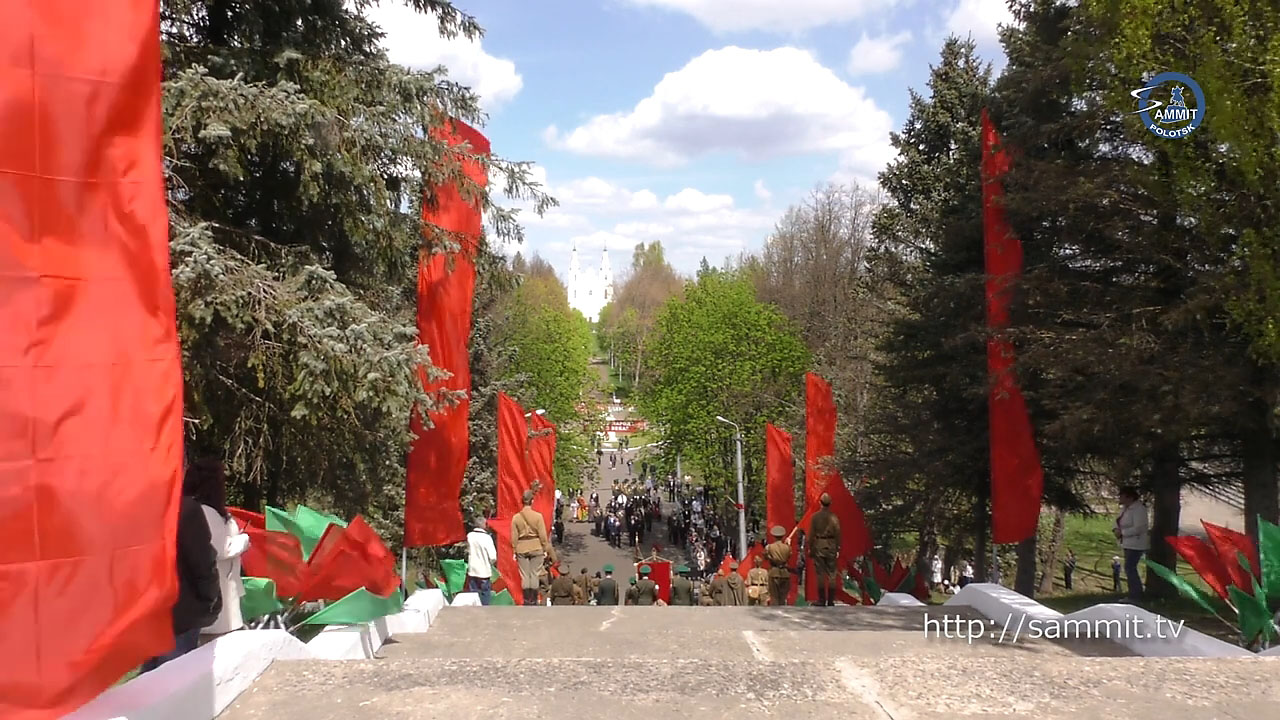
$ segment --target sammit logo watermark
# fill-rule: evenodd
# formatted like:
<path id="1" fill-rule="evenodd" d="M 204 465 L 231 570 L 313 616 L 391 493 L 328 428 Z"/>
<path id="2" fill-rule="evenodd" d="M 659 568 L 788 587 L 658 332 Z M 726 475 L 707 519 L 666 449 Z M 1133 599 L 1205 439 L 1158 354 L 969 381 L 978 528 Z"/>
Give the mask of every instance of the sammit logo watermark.
<path id="1" fill-rule="evenodd" d="M 1200 87 L 1190 76 L 1175 72 L 1165 72 L 1157 75 L 1144 87 L 1131 91 L 1131 95 L 1139 101 L 1139 109 L 1131 114 L 1139 114 L 1147 130 L 1160 137 L 1178 139 L 1186 137 L 1198 128 L 1203 121 L 1205 113 L 1205 97 Z"/>

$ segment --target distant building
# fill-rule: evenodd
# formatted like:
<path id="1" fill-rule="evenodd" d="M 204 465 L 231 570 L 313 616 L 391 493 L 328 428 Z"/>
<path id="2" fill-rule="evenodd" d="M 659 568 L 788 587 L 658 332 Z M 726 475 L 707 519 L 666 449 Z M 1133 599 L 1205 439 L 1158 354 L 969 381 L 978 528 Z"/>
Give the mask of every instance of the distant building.
<path id="1" fill-rule="evenodd" d="M 570 307 L 578 310 L 591 322 L 598 321 L 601 309 L 613 298 L 613 277 L 607 247 L 603 251 L 599 270 L 583 269 L 580 264 L 576 242 L 572 248 L 567 287 Z"/>

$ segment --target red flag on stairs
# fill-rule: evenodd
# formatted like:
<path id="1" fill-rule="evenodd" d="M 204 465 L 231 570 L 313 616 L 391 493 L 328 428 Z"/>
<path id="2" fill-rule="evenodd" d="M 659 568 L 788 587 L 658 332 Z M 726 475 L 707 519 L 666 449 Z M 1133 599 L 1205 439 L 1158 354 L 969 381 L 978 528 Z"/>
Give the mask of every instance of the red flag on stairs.
<path id="1" fill-rule="evenodd" d="M 181 483 L 183 385 L 170 266 L 162 148 L 160 19 L 157 0 L 43 0 L 0 3 L 0 326 L 0 585 L 4 590 L 0 606 L 0 716 L 9 720 L 61 717 L 103 691 L 144 660 L 173 649 L 172 609 L 178 589 L 176 550 Z"/>
<path id="2" fill-rule="evenodd" d="M 1015 543 L 1032 536 L 1037 530 L 1043 487 L 1043 472 L 1026 405 L 1014 374 L 1014 347 L 1003 331 L 1009 326 L 1012 285 L 1021 276 L 1023 260 L 1020 240 L 1012 231 L 1005 216 L 1001 178 L 1008 172 L 1010 161 L 984 108 L 982 114 L 982 178 L 987 325 L 991 334 L 987 342 L 987 358 L 990 389 L 988 394 L 993 543 Z"/>
<path id="3" fill-rule="evenodd" d="M 469 342 L 475 281 L 474 255 L 482 232 L 482 217 L 479 202 L 468 202 L 455 184 L 436 187 L 423 208 L 423 223 L 463 237 L 460 251 L 424 254 L 420 260 L 418 290 L 418 319 L 419 343 L 428 348 L 432 365 L 451 373 L 448 378 L 432 381 L 421 371 L 423 387 L 429 393 L 444 391 L 470 392 Z M 405 525 L 405 542 L 408 547 L 449 545 L 465 539 L 465 530 L 460 505 L 460 493 L 469 452 L 469 396 L 465 394 L 458 404 L 430 413 L 432 427 L 425 430 L 416 411 L 410 421 L 415 438 L 407 462 Z M 470 144 L 472 154 L 487 155 L 491 149 L 488 141 L 481 133 L 460 121 L 453 120 L 435 134 L 452 146 Z M 487 173 L 479 161 L 465 157 L 461 169 L 470 180 L 482 187 L 487 184 Z"/>
<path id="4" fill-rule="evenodd" d="M 522 406 L 501 391 L 498 397 L 498 440 L 497 517 L 489 521 L 497 536 L 498 569 L 510 589 L 520 587 L 518 566 L 513 554 L 513 539 L 511 535 L 511 519 L 523 508 L 522 495 L 531 485 L 527 463 L 528 451 L 528 429 Z M 514 590 L 511 594 L 516 605 L 522 604 L 522 596 Z M 550 515 L 544 515 L 545 522 Z"/>

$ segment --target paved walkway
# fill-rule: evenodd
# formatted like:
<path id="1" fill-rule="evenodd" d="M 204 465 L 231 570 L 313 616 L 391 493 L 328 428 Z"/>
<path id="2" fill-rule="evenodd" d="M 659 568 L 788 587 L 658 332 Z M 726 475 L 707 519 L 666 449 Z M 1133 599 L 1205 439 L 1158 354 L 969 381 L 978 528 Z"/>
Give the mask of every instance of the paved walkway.
<path id="1" fill-rule="evenodd" d="M 1117 646 L 1101 641 L 1062 644 L 1024 638 L 1015 645 L 924 636 L 924 613 L 938 614 L 943 608 L 490 607 L 444 609 L 428 633 L 385 645 L 378 660 L 339 662 L 278 662 L 222 716 L 224 720 L 336 720 L 605 717 L 614 720 L 764 718 L 853 720 L 1036 719 L 1123 718 L 1127 720 L 1256 720 L 1273 717 L 1280 698 L 1276 659 L 1225 660 L 1121 657 Z"/>

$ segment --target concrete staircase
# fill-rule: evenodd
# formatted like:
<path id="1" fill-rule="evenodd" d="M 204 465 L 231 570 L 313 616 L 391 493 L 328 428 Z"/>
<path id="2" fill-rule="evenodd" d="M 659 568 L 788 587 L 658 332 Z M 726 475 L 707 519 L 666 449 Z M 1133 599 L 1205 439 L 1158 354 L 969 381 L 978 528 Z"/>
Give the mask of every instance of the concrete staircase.
<path id="1" fill-rule="evenodd" d="M 812 608 L 492 607 L 443 609 L 428 633 L 390 642 L 375 660 L 338 662 L 306 661 L 277 662 L 220 717 L 230 720 L 337 720 L 449 718 L 585 718 L 634 719 L 764 717 L 900 720 L 965 716 L 977 718 L 1034 717 L 1052 720 L 1094 716 L 1145 720 L 1268 716 L 1280 701 L 1279 664 L 1266 660 L 1161 659 L 1126 657 L 1121 647 L 1101 640 L 1066 644 L 1021 638 L 1017 643 L 925 637 L 925 616 L 985 620 L 969 608 Z"/>

